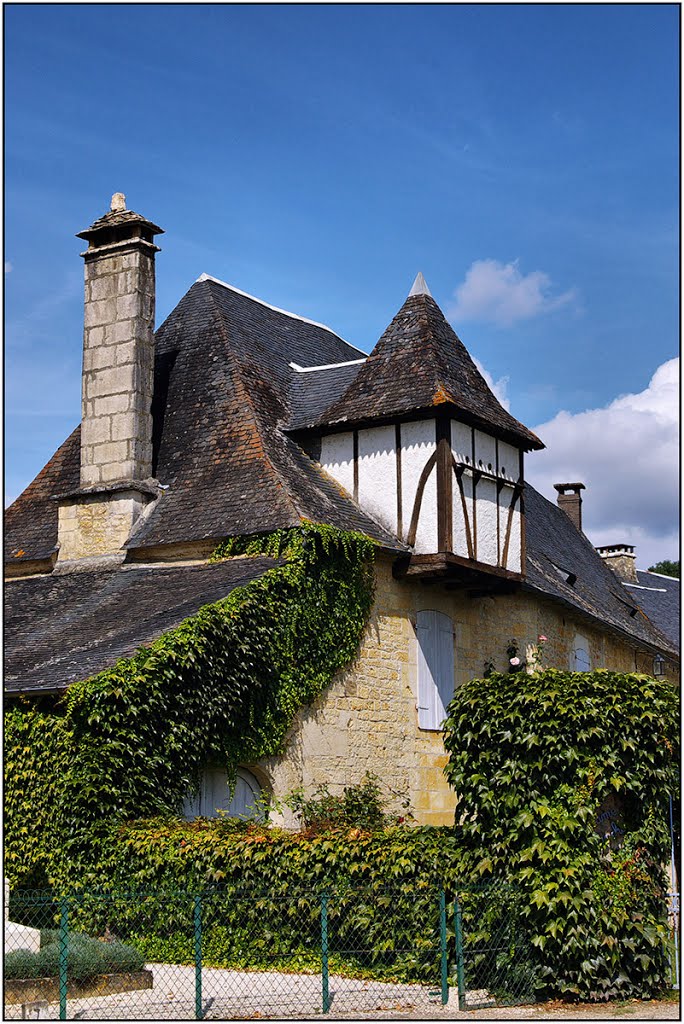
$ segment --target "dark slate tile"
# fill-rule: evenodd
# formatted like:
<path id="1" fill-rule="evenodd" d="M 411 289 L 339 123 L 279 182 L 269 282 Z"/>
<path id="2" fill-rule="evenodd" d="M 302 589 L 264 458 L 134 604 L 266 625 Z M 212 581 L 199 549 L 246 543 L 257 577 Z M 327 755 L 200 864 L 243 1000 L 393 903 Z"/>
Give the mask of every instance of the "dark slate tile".
<path id="1" fill-rule="evenodd" d="M 311 425 L 321 428 L 392 418 L 420 410 L 451 406 L 471 422 L 496 431 L 504 438 L 527 449 L 544 447 L 536 435 L 508 413 L 492 393 L 466 349 L 434 300 L 426 294 L 409 296 L 344 394 L 332 403 Z"/>
<path id="2" fill-rule="evenodd" d="M 96 674 L 155 639 L 198 611 L 200 607 L 220 600 L 236 588 L 257 578 L 278 563 L 269 557 L 234 559 L 212 565 L 174 566 L 126 566 L 112 569 L 37 576 L 8 583 L 5 588 L 5 689 L 7 693 L 65 689 L 72 682 Z"/>

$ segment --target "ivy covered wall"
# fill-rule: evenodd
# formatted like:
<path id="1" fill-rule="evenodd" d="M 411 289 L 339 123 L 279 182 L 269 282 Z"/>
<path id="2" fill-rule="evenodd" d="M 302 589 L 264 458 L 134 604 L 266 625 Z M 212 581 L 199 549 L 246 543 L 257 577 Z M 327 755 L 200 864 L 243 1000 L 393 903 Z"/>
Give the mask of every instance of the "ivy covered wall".
<path id="1" fill-rule="evenodd" d="M 269 554 L 282 563 L 217 603 L 208 605 L 150 645 L 98 675 L 71 686 L 65 696 L 46 709 L 25 697 L 7 709 L 5 727 L 5 869 L 12 887 L 85 885 L 100 881 L 113 852 L 108 841 L 113 823 L 154 815 L 178 814 L 187 790 L 197 786 L 202 768 L 213 760 L 231 769 L 277 752 L 296 711 L 324 690 L 337 670 L 353 661 L 373 600 L 373 545 L 365 537 L 303 522 L 302 528 L 228 541 L 218 549 L 213 558 Z"/>

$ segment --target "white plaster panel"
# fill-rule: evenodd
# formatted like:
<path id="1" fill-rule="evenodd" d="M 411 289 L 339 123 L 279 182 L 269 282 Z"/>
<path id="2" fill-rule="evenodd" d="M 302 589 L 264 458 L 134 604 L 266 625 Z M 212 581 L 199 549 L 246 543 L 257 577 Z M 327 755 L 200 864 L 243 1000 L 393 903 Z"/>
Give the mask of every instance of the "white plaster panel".
<path id="1" fill-rule="evenodd" d="M 467 462 L 470 466 L 472 463 L 472 432 L 470 427 L 465 424 L 451 419 L 451 440 L 452 452 L 456 462 Z"/>
<path id="2" fill-rule="evenodd" d="M 499 440 L 498 444 L 499 456 L 499 475 L 505 479 L 513 481 L 517 481 L 519 476 L 519 450 L 504 442 Z"/>
<path id="3" fill-rule="evenodd" d="M 493 437 L 478 430 L 475 430 L 475 453 L 476 467 L 489 472 L 496 472 L 496 443 Z"/>
<path id="4" fill-rule="evenodd" d="M 521 504 L 519 499 L 513 511 L 507 561 L 502 567 L 510 571 L 521 572 L 521 531 L 522 521 L 519 510 Z M 504 486 L 501 490 L 499 497 L 499 513 L 501 548 L 501 559 L 503 556 L 510 503 L 514 489 Z"/>
<path id="5" fill-rule="evenodd" d="M 453 483 L 453 525 L 452 529 L 453 539 L 453 553 L 461 557 L 469 558 L 463 506 L 456 478 L 454 476 Z"/>
<path id="6" fill-rule="evenodd" d="M 523 572 L 521 560 L 522 550 L 522 518 L 519 510 L 520 506 L 518 502 L 514 510 L 508 554 L 507 565 L 504 567 L 515 572 Z"/>
<path id="7" fill-rule="evenodd" d="M 463 506 L 457 481 L 454 477 L 453 486 L 453 535 L 454 553 L 465 558 L 471 557 L 468 547 Z M 475 545 L 474 523 L 473 516 L 473 487 L 472 476 L 466 471 L 462 477 L 462 482 L 466 509 L 473 546 Z"/>
<path id="8" fill-rule="evenodd" d="M 405 422 L 401 426 L 402 498 L 402 515 L 405 538 L 409 528 L 420 475 L 428 460 L 436 449 L 436 429 L 434 420 Z M 434 553 L 438 551 L 437 528 L 437 508 L 436 467 L 433 468 L 424 488 L 414 550 L 418 553 Z"/>
<path id="9" fill-rule="evenodd" d="M 358 431 L 358 504 L 394 533 L 397 529 L 397 485 L 396 462 L 396 437 L 394 424 Z"/>
<path id="10" fill-rule="evenodd" d="M 457 480 L 454 475 L 453 484 L 453 549 L 455 554 L 466 558 L 470 557 L 467 540 L 464 511 Z M 451 420 L 451 442 L 452 454 L 456 463 L 465 464 L 472 467 L 472 432 L 471 427 L 459 421 Z M 471 531 L 471 538 L 474 545 L 473 520 L 473 501 L 472 478 L 468 473 L 464 473 L 462 477 L 466 511 Z"/>
<path id="11" fill-rule="evenodd" d="M 477 560 L 493 566 L 497 566 L 497 499 L 495 482 L 481 478 L 477 484 L 476 493 L 477 512 L 476 516 L 477 526 Z"/>
<path id="12" fill-rule="evenodd" d="M 324 436 L 321 441 L 321 449 L 320 462 L 324 469 L 347 490 L 349 494 L 353 494 L 354 475 L 353 462 L 353 432 L 345 432 Z"/>

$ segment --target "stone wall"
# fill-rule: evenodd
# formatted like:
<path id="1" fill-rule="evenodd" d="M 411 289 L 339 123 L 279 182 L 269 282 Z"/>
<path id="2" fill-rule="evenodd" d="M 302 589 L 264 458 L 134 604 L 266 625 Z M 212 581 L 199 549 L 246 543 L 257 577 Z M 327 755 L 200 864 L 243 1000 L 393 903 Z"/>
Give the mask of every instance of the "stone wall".
<path id="1" fill-rule="evenodd" d="M 580 622 L 553 603 L 526 593 L 472 599 L 436 583 L 430 586 L 393 580 L 390 559 L 381 559 L 377 567 L 376 603 L 356 664 L 341 674 L 318 700 L 299 713 L 287 739 L 284 755 L 259 762 L 257 769 L 278 798 L 301 786 L 309 795 L 319 784 L 327 784 L 332 792 L 340 794 L 345 785 L 360 782 L 367 770 L 375 773 L 384 785 L 399 792 L 393 806 L 401 814 L 401 795 L 409 796 L 416 821 L 426 824 L 452 824 L 456 800 L 441 772 L 447 760 L 440 733 L 419 729 L 416 706 L 417 652 L 414 625 L 417 611 L 435 608 L 454 620 L 455 686 L 484 674 L 485 662 L 492 662 L 499 672 L 508 668 L 506 648 L 510 639 L 516 638 L 524 658 L 525 647 L 542 634 L 549 638 L 544 650 L 544 664 L 568 669 L 574 638 L 579 633 L 588 639 L 592 667 L 652 673 L 652 655 L 636 653 L 630 646 Z M 291 814 L 284 812 L 283 823 L 292 824 Z"/>
<path id="2" fill-rule="evenodd" d="M 121 550 L 129 537 L 132 528 L 148 499 L 137 491 L 128 490 L 113 494 L 82 496 L 77 499 L 62 501 L 58 508 L 59 562 L 105 555 Z"/>

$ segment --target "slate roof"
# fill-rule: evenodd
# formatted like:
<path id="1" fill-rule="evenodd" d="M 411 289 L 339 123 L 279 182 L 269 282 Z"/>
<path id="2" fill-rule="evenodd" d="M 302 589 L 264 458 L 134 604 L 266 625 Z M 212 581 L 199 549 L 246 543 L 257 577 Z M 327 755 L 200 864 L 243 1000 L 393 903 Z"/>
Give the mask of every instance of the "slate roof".
<path id="1" fill-rule="evenodd" d="M 92 571 L 50 574 L 9 582 L 5 588 L 5 692 L 54 692 L 103 670 L 174 627 L 205 605 L 220 600 L 236 588 L 257 578 L 278 563 L 269 557 L 234 559 L 219 563 L 187 566 L 127 565 Z"/>
<path id="2" fill-rule="evenodd" d="M 432 297 L 423 293 L 408 297 L 343 395 L 308 425 L 313 426 L 339 427 L 408 415 L 421 410 L 431 410 L 450 406 L 457 417 L 489 431 L 494 428 L 502 438 L 526 449 L 540 449 L 544 446 L 537 436 L 507 412 L 492 393 L 464 346 Z"/>
<path id="3" fill-rule="evenodd" d="M 625 583 L 629 593 L 655 626 L 667 637 L 675 648 L 679 651 L 681 635 L 680 601 L 681 583 L 679 579 L 645 571 L 637 570 L 638 585 Z"/>
<path id="4" fill-rule="evenodd" d="M 408 549 L 353 501 L 352 497 L 301 449 L 288 432 L 311 424 L 341 424 L 450 405 L 461 418 L 488 427 L 526 448 L 542 447 L 541 442 L 498 403 L 430 295 L 410 295 L 368 358 L 328 328 L 274 308 L 205 275 L 192 286 L 157 332 L 153 413 L 154 474 L 166 489 L 129 539 L 129 549 L 295 527 L 305 518 L 363 532 L 392 552 Z M 122 568 L 29 578 L 7 584 L 8 688 L 60 686 L 94 673 L 250 577 L 235 579 L 231 573 L 260 572 L 258 561 L 213 566 L 164 568 L 129 565 Z M 673 652 L 672 604 L 665 611 L 657 593 L 626 590 L 565 513 L 528 485 L 526 489 L 527 555 L 526 586 L 651 647 Z M 78 427 L 5 514 L 5 541 L 8 560 L 24 562 L 54 555 L 57 541 L 57 503 L 52 496 L 78 488 L 80 431 Z"/>
<path id="5" fill-rule="evenodd" d="M 565 512 L 526 483 L 524 491 L 526 531 L 526 580 L 524 586 L 560 601 L 567 606 L 651 647 L 677 654 L 678 646 L 659 629 L 658 624 L 636 600 L 636 592 L 626 588 L 598 554 L 586 536 L 578 531 Z"/>
<path id="6" fill-rule="evenodd" d="M 55 550 L 57 542 L 57 506 L 52 497 L 55 493 L 78 489 L 80 476 L 80 424 L 72 432 L 41 471 L 5 512 L 4 519 L 4 546 L 6 562 L 25 562 L 29 560 L 48 558 Z"/>
<path id="7" fill-rule="evenodd" d="M 347 365 L 329 366 L 319 369 L 295 372 L 291 382 L 290 391 L 292 414 L 285 428 L 293 431 L 307 427 L 320 418 L 327 408 L 341 397 L 359 373 L 362 363 L 355 361 Z"/>
<path id="8" fill-rule="evenodd" d="M 305 518 L 363 532 L 382 545 L 404 551 L 399 541 L 357 505 L 337 483 L 315 464 L 280 427 L 320 400 L 314 374 L 298 374 L 289 363 L 305 367 L 359 360 L 365 356 L 327 328 L 279 310 L 206 276 L 195 283 L 156 332 L 153 419 L 153 473 L 167 489 L 128 542 L 131 548 L 209 539 L 296 526 Z M 18 562 L 50 556 L 57 542 L 57 504 L 51 496 L 78 488 L 80 431 L 78 427 L 39 475 L 5 513 L 5 560 Z M 346 367 L 341 367 L 341 382 L 349 379 Z M 313 388 L 300 380 L 311 376 Z"/>

